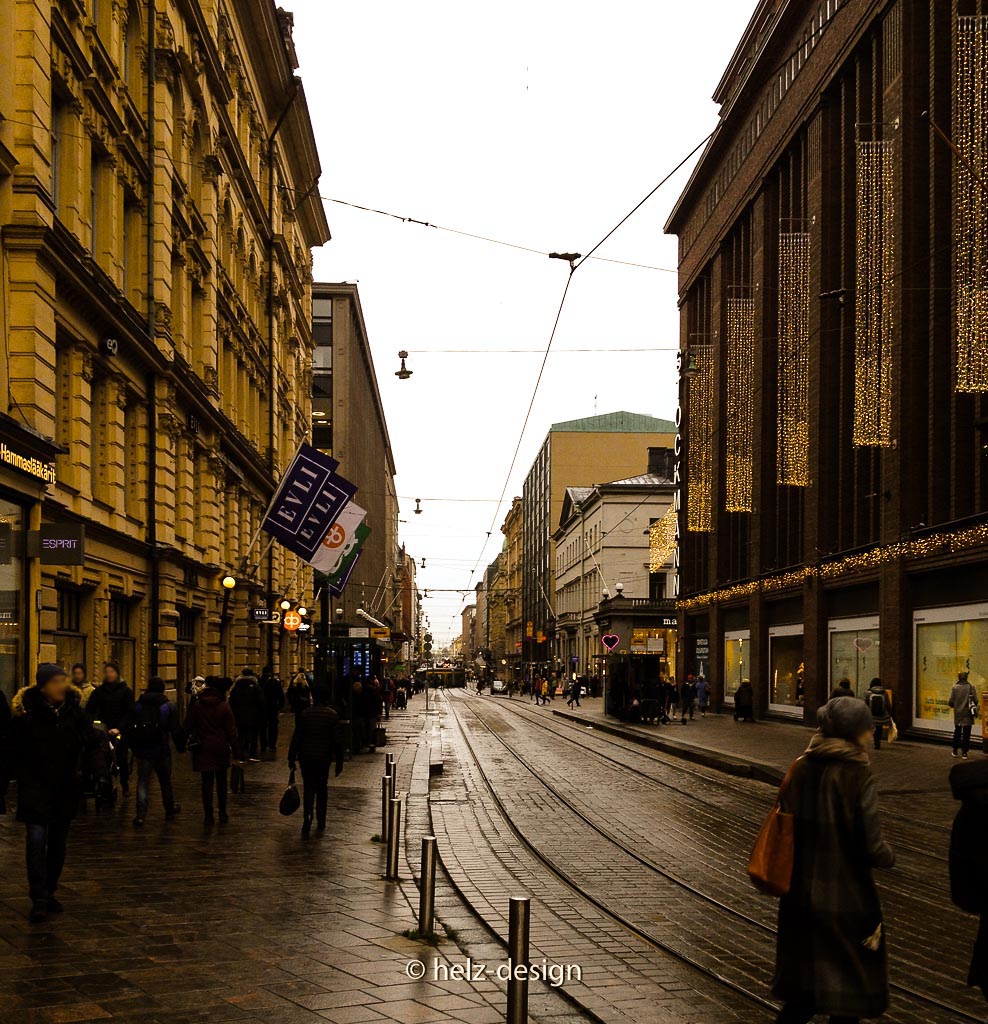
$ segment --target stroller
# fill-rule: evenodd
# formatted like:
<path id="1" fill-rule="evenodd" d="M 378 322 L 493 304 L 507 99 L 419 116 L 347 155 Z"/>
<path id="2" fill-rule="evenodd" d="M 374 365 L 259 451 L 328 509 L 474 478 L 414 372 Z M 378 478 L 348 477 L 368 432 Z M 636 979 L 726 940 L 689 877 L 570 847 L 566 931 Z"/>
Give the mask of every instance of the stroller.
<path id="1" fill-rule="evenodd" d="M 85 766 L 82 775 L 82 784 L 81 809 L 85 814 L 89 797 L 93 798 L 97 813 L 104 809 L 111 809 L 115 806 L 117 798 L 116 777 L 119 773 L 115 756 L 116 738 L 112 736 L 104 723 L 98 722 L 93 724 L 98 738 L 99 748 L 97 757 L 105 766 L 106 772 L 98 775 L 89 765 Z"/>
<path id="2" fill-rule="evenodd" d="M 400 686 L 396 689 L 394 701 L 394 706 L 396 710 L 406 710 L 407 706 L 407 693 L 404 686 Z"/>

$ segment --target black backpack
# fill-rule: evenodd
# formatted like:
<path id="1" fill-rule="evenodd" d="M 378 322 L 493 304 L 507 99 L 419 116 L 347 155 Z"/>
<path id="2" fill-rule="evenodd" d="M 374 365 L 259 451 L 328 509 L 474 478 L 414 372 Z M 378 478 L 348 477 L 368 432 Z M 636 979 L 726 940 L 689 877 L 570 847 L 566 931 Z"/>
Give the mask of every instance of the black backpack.
<path id="1" fill-rule="evenodd" d="M 877 719 L 885 717 L 887 713 L 886 702 L 886 697 L 884 693 L 874 692 L 869 693 L 869 707 L 873 717 Z"/>
<path id="2" fill-rule="evenodd" d="M 140 748 L 148 748 L 160 745 L 164 738 L 163 711 L 168 705 L 155 705 L 141 702 L 139 714 L 133 728 L 131 739 L 133 746 Z"/>

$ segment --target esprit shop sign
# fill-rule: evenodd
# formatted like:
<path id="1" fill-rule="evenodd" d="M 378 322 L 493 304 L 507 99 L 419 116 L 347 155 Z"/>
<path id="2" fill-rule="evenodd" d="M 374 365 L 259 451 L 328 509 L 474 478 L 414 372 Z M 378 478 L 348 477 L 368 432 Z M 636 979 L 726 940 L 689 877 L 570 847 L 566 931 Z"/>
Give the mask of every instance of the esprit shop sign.
<path id="1" fill-rule="evenodd" d="M 42 524 L 40 530 L 28 532 L 28 556 L 40 558 L 41 563 L 47 565 L 84 565 L 85 549 L 85 528 L 83 524 L 62 523 L 60 524 Z"/>
<path id="2" fill-rule="evenodd" d="M 48 484 L 55 484 L 57 479 L 55 464 L 44 462 L 36 457 L 23 455 L 11 449 L 4 443 L 0 442 L 0 461 Z"/>

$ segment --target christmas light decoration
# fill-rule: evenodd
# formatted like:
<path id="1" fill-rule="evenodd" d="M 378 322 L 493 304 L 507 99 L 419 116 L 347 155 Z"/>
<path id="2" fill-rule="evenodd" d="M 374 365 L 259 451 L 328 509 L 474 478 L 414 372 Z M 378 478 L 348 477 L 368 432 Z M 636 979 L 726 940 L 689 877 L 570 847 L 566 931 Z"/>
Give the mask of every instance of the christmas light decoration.
<path id="1" fill-rule="evenodd" d="M 688 380 L 688 429 L 687 496 L 687 530 L 695 532 L 712 532 L 713 394 L 713 346 L 707 342 L 689 345 L 692 373 Z"/>
<path id="2" fill-rule="evenodd" d="M 809 319 L 810 307 L 809 284 L 810 234 L 804 231 L 780 232 L 779 243 L 778 358 L 777 450 L 777 484 L 792 486 L 808 486 L 809 427 L 808 422 L 809 398 Z"/>
<path id="3" fill-rule="evenodd" d="M 895 274 L 892 144 L 885 140 L 857 142 L 857 263 L 856 286 L 855 387 L 853 442 L 855 446 L 887 447 L 891 445 L 891 390 L 893 325 L 893 286 Z"/>
<path id="4" fill-rule="evenodd" d="M 872 570 L 896 561 L 912 561 L 957 553 L 971 548 L 988 546 L 988 522 L 954 531 L 935 532 L 919 538 L 891 543 L 824 562 L 819 566 L 805 566 L 797 569 L 693 596 L 679 601 L 678 606 L 686 611 L 749 597 L 759 592 L 767 593 L 790 589 L 804 584 L 818 577 L 825 580 L 834 579 Z"/>
<path id="5" fill-rule="evenodd" d="M 958 18 L 955 45 L 953 128 L 954 143 L 965 158 L 955 160 L 954 218 L 957 337 L 957 390 L 961 392 L 988 392 L 988 196 L 972 169 L 983 175 L 988 164 L 988 16 L 965 16 Z"/>
<path id="6" fill-rule="evenodd" d="M 727 330 L 726 387 L 727 402 L 726 417 L 726 486 L 725 507 L 728 512 L 750 512 L 752 507 L 752 454 L 754 351 L 754 301 L 746 297 L 728 297 L 726 306 Z"/>
<path id="7" fill-rule="evenodd" d="M 649 571 L 654 573 L 662 570 L 668 561 L 676 545 L 677 512 L 674 506 L 671 506 L 663 516 L 649 527 Z"/>

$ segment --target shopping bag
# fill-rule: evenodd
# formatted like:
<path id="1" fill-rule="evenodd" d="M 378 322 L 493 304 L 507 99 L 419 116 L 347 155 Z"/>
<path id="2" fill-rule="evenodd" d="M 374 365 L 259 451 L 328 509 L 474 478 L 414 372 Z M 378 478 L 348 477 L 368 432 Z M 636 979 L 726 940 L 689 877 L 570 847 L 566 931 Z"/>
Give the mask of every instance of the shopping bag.
<path id="1" fill-rule="evenodd" d="M 240 764 L 234 763 L 231 768 L 230 783 L 231 791 L 236 794 L 245 792 L 245 773 L 243 768 Z"/>
<path id="2" fill-rule="evenodd" d="M 888 740 L 889 743 L 895 742 L 899 737 L 898 728 L 893 720 L 889 725 Z"/>
<path id="3" fill-rule="evenodd" d="M 790 891 L 794 858 L 794 820 L 792 815 L 782 810 L 781 803 L 790 783 L 795 767 L 795 761 L 782 783 L 774 806 L 765 819 L 756 841 L 749 860 L 748 873 L 753 885 L 761 892 L 774 896 L 784 896 Z"/>
<path id="4" fill-rule="evenodd" d="M 288 785 L 281 798 L 279 806 L 279 813 L 284 816 L 289 816 L 295 813 L 299 808 L 301 803 L 301 799 L 295 781 L 295 772 L 293 768 L 290 773 Z"/>

